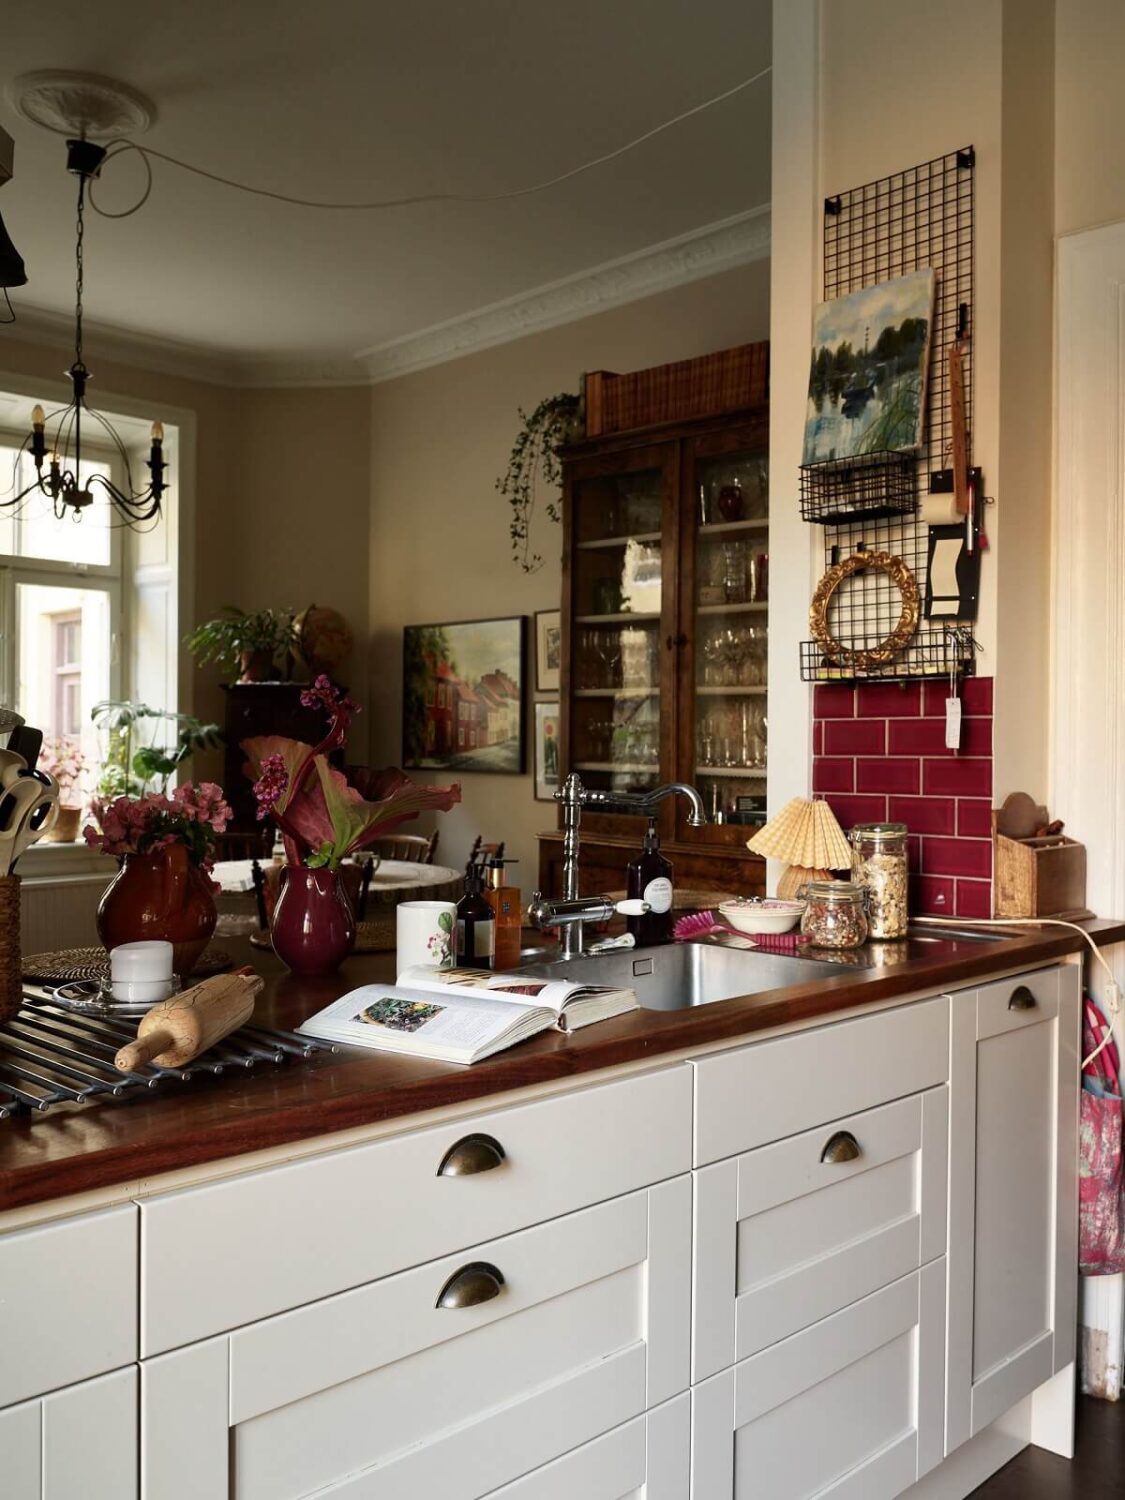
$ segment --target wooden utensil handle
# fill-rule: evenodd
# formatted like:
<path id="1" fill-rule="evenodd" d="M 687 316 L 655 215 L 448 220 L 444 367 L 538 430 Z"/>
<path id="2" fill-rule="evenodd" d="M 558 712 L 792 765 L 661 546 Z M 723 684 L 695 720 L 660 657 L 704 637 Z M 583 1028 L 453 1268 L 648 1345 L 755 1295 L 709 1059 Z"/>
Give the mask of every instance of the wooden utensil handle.
<path id="1" fill-rule="evenodd" d="M 158 1027 L 120 1049 L 115 1056 L 115 1066 L 122 1071 L 135 1071 L 165 1050 L 175 1046 L 176 1039 L 171 1031 Z"/>

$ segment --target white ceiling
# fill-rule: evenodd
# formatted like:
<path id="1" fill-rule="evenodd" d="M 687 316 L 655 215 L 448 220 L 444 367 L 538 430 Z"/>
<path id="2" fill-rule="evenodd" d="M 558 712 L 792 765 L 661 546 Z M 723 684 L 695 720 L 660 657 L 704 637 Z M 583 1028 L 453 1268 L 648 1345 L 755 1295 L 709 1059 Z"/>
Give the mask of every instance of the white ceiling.
<path id="1" fill-rule="evenodd" d="M 434 191 L 496 191 L 541 180 L 601 154 L 758 71 L 770 61 L 769 0 L 394 0 L 323 0 L 315 6 L 275 0 L 196 0 L 185 6 L 138 0 L 59 0 L 51 6 L 10 5 L 2 25 L 2 82 L 33 68 L 80 68 L 119 77 L 152 97 L 159 115 L 145 142 L 222 174 L 309 198 L 362 198 Z M 251 198 L 158 163 L 152 198 L 135 216 L 115 221 L 90 215 L 87 232 L 87 312 L 92 325 L 175 342 L 212 356 L 340 366 L 365 351 L 744 212 L 769 200 L 769 78 L 602 168 L 532 198 L 491 205 L 429 205 L 379 212 L 318 212 Z M 4 107 L 0 119 L 16 140 L 15 175 L 0 199 L 0 211 L 28 266 L 29 284 L 13 296 L 18 311 L 69 314 L 73 299 L 73 180 L 64 172 L 64 144 Z M 108 167 L 97 197 L 107 210 L 128 205 L 143 181 L 140 162 L 130 155 Z"/>

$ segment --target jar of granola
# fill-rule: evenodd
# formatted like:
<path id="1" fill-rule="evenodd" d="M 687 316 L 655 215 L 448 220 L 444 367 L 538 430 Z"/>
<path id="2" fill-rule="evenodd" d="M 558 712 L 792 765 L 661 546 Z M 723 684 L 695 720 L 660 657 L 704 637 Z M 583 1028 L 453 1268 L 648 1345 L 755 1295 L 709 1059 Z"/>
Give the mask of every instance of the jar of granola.
<path id="1" fill-rule="evenodd" d="M 853 949 L 862 946 L 869 934 L 864 902 L 864 891 L 853 882 L 827 880 L 810 882 L 802 891 L 807 903 L 801 921 L 801 932 L 813 947 L 837 949 Z"/>
<path id="2" fill-rule="evenodd" d="M 859 823 L 851 830 L 850 839 L 853 846 L 853 881 L 865 891 L 870 937 L 880 940 L 901 938 L 906 935 L 908 923 L 908 886 L 907 827 L 904 823 Z"/>

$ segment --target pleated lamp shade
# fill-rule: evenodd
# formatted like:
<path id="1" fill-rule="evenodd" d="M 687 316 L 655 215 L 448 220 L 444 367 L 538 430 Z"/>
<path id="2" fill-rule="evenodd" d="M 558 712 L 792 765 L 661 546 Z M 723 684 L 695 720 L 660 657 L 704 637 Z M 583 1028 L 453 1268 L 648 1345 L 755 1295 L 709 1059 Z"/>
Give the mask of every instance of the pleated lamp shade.
<path id="1" fill-rule="evenodd" d="M 779 881 L 777 895 L 783 898 L 795 896 L 799 888 L 809 880 L 829 878 L 829 871 L 851 869 L 851 847 L 837 820 L 826 802 L 794 798 L 747 842 L 752 852 L 782 861 L 789 865 Z"/>

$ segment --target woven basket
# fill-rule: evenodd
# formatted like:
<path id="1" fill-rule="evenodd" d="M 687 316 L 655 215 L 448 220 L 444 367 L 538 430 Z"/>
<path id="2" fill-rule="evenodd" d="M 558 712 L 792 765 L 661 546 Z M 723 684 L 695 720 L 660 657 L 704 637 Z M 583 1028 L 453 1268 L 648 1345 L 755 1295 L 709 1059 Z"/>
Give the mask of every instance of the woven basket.
<path id="1" fill-rule="evenodd" d="M 16 1017 L 22 1002 L 22 987 L 20 941 L 20 877 L 11 875 L 0 876 L 0 1025 Z"/>

